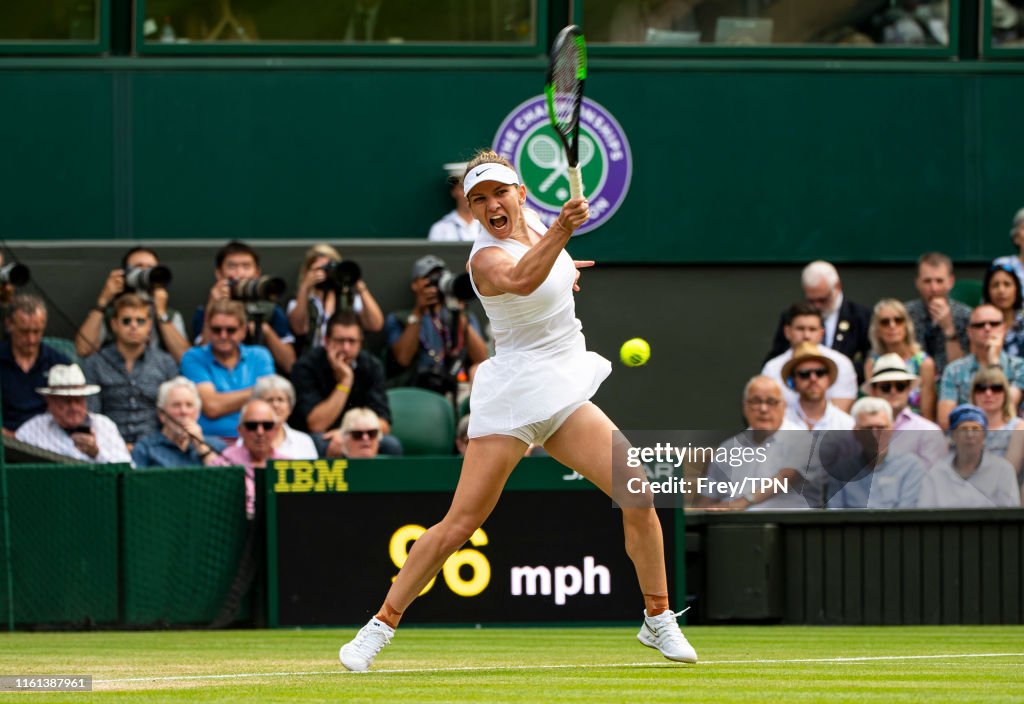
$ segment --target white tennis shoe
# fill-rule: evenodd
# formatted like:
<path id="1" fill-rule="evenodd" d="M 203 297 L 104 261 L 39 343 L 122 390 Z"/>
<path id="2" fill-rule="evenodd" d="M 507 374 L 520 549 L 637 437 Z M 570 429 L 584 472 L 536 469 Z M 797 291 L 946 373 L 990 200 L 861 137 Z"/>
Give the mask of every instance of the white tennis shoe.
<path id="1" fill-rule="evenodd" d="M 670 660 L 692 664 L 697 662 L 697 653 L 680 631 L 676 618 L 688 609 L 678 612 L 668 610 L 654 617 L 649 617 L 644 610 L 644 622 L 637 636 L 638 640 L 646 646 L 659 650 L 664 656 Z"/>
<path id="2" fill-rule="evenodd" d="M 368 670 L 374 659 L 384 646 L 389 644 L 396 630 L 374 617 L 360 630 L 352 640 L 340 648 L 339 657 L 341 663 L 347 670 L 359 672 Z"/>

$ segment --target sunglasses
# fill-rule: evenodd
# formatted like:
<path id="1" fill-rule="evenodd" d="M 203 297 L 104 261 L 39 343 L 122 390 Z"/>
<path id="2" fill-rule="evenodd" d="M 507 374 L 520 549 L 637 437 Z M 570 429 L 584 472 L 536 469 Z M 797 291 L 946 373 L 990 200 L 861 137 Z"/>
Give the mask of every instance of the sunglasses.
<path id="1" fill-rule="evenodd" d="M 813 377 L 824 378 L 828 376 L 828 370 L 823 367 L 815 368 L 800 370 L 795 372 L 793 375 L 802 380 L 807 380 Z"/>
<path id="2" fill-rule="evenodd" d="M 144 325 L 149 322 L 149 319 L 144 317 L 121 317 L 120 320 L 120 324 L 125 327 L 129 326 L 133 324 L 140 327 Z"/>
<path id="3" fill-rule="evenodd" d="M 1003 323 L 1003 321 L 984 320 L 986 321 L 981 321 L 973 322 L 969 323 L 970 328 L 975 329 L 982 329 L 987 327 L 994 328 L 1000 327 Z"/>
<path id="4" fill-rule="evenodd" d="M 367 430 L 353 430 L 345 431 L 348 435 L 357 440 L 370 439 L 376 439 L 380 431 L 377 429 L 369 429 Z"/>
<path id="5" fill-rule="evenodd" d="M 880 326 L 885 327 L 895 327 L 904 324 L 905 318 L 901 316 L 896 316 L 892 317 L 883 317 L 879 318 L 879 322 Z"/>
<path id="6" fill-rule="evenodd" d="M 874 384 L 874 387 L 883 393 L 889 393 L 894 390 L 899 393 L 905 391 L 909 386 L 909 382 L 903 381 L 899 381 L 895 382 L 879 382 Z"/>
<path id="7" fill-rule="evenodd" d="M 246 421 L 241 424 L 247 430 L 253 432 L 260 428 L 267 432 L 271 431 L 277 424 L 273 421 L 266 420 L 268 421 Z"/>
<path id="8" fill-rule="evenodd" d="M 990 391 L 994 393 L 1000 393 L 1005 391 L 1005 386 L 1000 383 L 987 384 L 985 383 L 979 383 L 972 386 L 975 393 L 983 393 L 987 391 Z"/>
<path id="9" fill-rule="evenodd" d="M 210 331 L 211 329 L 212 334 L 219 336 L 225 334 L 229 335 L 233 335 L 237 333 L 239 329 L 237 326 L 211 326 Z"/>

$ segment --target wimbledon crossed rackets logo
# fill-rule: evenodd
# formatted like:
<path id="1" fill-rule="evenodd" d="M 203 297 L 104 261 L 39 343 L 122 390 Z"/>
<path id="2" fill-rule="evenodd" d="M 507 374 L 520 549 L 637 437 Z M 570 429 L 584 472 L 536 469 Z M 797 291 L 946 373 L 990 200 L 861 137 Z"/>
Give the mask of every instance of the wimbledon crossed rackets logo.
<path id="1" fill-rule="evenodd" d="M 493 148 L 512 162 L 526 184 L 528 205 L 539 212 L 544 221 L 550 224 L 559 213 L 562 205 L 569 197 L 568 166 L 564 150 L 548 120 L 547 109 L 544 96 L 540 95 L 522 103 L 510 112 L 496 132 Z M 598 228 L 611 217 L 625 199 L 631 178 L 632 159 L 628 141 L 620 125 L 602 106 L 585 97 L 582 102 L 578 154 L 585 195 L 590 202 L 591 218 L 576 234 L 582 234 Z"/>

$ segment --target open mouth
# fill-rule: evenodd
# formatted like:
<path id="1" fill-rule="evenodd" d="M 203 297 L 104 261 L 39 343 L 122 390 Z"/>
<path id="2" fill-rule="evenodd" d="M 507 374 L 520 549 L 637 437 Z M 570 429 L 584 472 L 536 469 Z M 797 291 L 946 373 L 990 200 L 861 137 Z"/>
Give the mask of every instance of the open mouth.
<path id="1" fill-rule="evenodd" d="M 504 229 L 508 225 L 508 220 L 507 216 L 503 215 L 494 216 L 488 219 L 492 228 L 496 231 Z"/>

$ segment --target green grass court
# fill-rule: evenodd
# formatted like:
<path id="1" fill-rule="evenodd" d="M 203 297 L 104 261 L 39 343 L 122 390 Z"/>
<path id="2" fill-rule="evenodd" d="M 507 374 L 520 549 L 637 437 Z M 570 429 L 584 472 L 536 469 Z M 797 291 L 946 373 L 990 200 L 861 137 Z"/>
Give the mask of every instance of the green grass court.
<path id="1" fill-rule="evenodd" d="M 356 629 L 290 631 L 18 633 L 0 635 L 0 675 L 93 675 L 94 693 L 0 694 L 0 701 L 79 701 L 116 697 L 118 701 L 499 702 L 827 702 L 1024 702 L 1024 627 L 694 627 L 683 629 L 703 660 L 696 667 L 670 663 L 635 640 L 636 627 L 520 629 L 444 629 L 405 627 L 382 653 L 371 673 L 346 673 L 337 661 L 337 649 Z"/>

